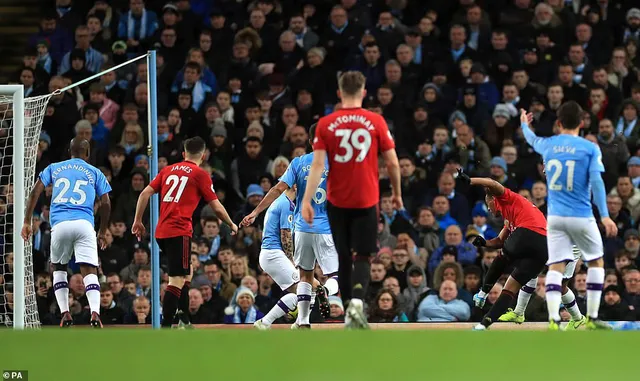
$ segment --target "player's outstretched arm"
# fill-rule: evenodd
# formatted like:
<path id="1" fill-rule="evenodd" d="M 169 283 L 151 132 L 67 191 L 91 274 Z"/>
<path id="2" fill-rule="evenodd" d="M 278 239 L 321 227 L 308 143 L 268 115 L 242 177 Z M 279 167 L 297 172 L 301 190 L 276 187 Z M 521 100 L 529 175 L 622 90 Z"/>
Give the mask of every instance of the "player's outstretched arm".
<path id="1" fill-rule="evenodd" d="M 109 226 L 111 210 L 111 203 L 110 198 L 108 193 L 101 195 L 100 202 L 100 206 L 99 210 L 100 218 L 100 226 L 98 234 L 98 238 L 101 249 L 104 250 L 106 247 L 106 232 Z"/>
<path id="2" fill-rule="evenodd" d="M 143 214 L 148 204 L 150 197 L 156 192 L 151 186 L 147 186 L 140 194 L 137 202 L 134 220 L 132 227 L 132 234 L 136 235 L 140 241 L 146 233 L 146 229 L 142 221 Z"/>
<path id="3" fill-rule="evenodd" d="M 394 207 L 398 210 L 404 209 L 402 200 L 401 185 L 401 177 L 398 158 L 395 149 L 390 149 L 382 153 L 388 173 L 390 179 L 392 190 L 392 200 Z"/>
<path id="4" fill-rule="evenodd" d="M 36 204 L 42 192 L 44 191 L 45 187 L 42 181 L 38 179 L 28 197 L 27 206 L 24 217 L 23 226 L 21 231 L 21 235 L 24 240 L 28 240 L 31 236 L 32 232 L 32 219 Z"/>
<path id="5" fill-rule="evenodd" d="M 485 187 L 489 193 L 494 196 L 501 196 L 505 193 L 505 188 L 498 182 L 492 179 L 488 178 L 477 178 L 479 177 L 470 178 L 461 170 L 463 169 L 458 169 L 458 177 L 464 180 L 471 185 Z"/>
<path id="6" fill-rule="evenodd" d="M 228 213 L 224 207 L 217 198 L 208 203 L 210 206 L 218 218 L 219 218 L 226 224 L 230 227 L 232 231 L 232 235 L 236 234 L 238 230 L 238 226 L 232 221 Z"/>
<path id="7" fill-rule="evenodd" d="M 266 209 L 285 191 L 289 188 L 288 184 L 280 180 L 276 185 L 272 187 L 261 201 L 256 207 L 249 215 L 245 216 L 239 226 L 248 226 L 253 224 L 258 215 Z"/>
<path id="8" fill-rule="evenodd" d="M 311 201 L 319 186 L 323 171 L 327 153 L 326 150 L 319 149 L 314 151 L 313 159 L 307 180 L 307 184 L 302 202 L 302 215 L 307 223 L 312 224 L 314 217 L 314 212 Z"/>
<path id="9" fill-rule="evenodd" d="M 529 127 L 533 119 L 533 115 L 525 110 L 521 108 L 521 114 L 520 118 L 522 131 L 526 141 L 530 145 L 539 153 L 542 151 L 540 146 L 545 138 L 538 137 Z"/>

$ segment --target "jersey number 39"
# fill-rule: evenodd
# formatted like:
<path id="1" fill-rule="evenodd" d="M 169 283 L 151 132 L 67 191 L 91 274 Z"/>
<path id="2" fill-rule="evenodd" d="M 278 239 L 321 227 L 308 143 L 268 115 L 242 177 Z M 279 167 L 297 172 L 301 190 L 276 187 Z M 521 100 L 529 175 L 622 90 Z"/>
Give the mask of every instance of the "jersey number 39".
<path id="1" fill-rule="evenodd" d="M 171 175 L 166 178 L 165 185 L 171 186 L 163 198 L 162 202 L 173 202 L 178 203 L 182 195 L 187 184 L 189 178 L 185 176 L 178 177 L 177 175 Z"/>
<path id="2" fill-rule="evenodd" d="M 342 163 L 345 163 L 351 161 L 354 155 L 354 149 L 359 151 L 355 159 L 356 162 L 362 162 L 366 157 L 371 145 L 372 139 L 369 131 L 363 128 L 353 130 L 345 129 L 335 130 L 336 137 L 340 137 L 339 148 L 346 150 L 343 155 L 335 154 L 335 161 Z"/>

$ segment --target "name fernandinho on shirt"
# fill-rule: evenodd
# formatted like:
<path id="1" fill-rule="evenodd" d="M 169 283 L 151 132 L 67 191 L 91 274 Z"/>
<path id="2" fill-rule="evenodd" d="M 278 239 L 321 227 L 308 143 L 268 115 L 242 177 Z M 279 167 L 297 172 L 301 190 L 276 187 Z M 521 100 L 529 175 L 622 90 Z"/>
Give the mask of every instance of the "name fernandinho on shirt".
<path id="1" fill-rule="evenodd" d="M 67 170 L 75 170 L 79 171 L 85 175 L 88 179 L 89 184 L 95 184 L 95 180 L 93 174 L 89 169 L 84 167 L 83 165 L 73 164 L 68 164 L 66 165 L 62 165 L 57 168 L 56 169 L 52 174 L 54 178 L 58 177 L 62 171 Z"/>

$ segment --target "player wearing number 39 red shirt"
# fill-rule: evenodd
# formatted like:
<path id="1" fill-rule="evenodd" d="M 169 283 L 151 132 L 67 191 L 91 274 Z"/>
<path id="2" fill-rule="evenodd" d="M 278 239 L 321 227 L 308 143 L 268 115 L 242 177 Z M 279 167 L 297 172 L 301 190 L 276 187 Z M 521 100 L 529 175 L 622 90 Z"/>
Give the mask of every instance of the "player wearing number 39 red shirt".
<path id="1" fill-rule="evenodd" d="M 145 228 L 142 222 L 142 216 L 150 198 L 155 193 L 160 193 L 160 213 L 158 225 L 156 229 L 156 240 L 163 254 L 167 256 L 169 281 L 163 303 L 163 327 L 171 327 L 178 307 L 181 324 L 189 324 L 188 315 L 188 293 L 191 276 L 190 261 L 192 230 L 192 216 L 202 197 L 209 204 L 217 216 L 232 228 L 232 234 L 236 233 L 238 228 L 231 220 L 227 212 L 215 194 L 210 176 L 200 166 L 204 158 L 205 144 L 203 139 L 196 137 L 184 141 L 184 161 L 165 167 L 142 192 L 138 199 L 132 233 L 140 239 L 145 233 Z"/>
<path id="2" fill-rule="evenodd" d="M 339 281 L 343 299 L 350 301 L 345 318 L 346 325 L 355 328 L 367 328 L 367 323 L 363 311 L 363 300 L 369 280 L 369 257 L 377 252 L 377 237 L 379 190 L 378 155 L 382 153 L 391 180 L 393 203 L 397 209 L 403 208 L 401 193 L 399 165 L 394 142 L 383 117 L 362 108 L 362 102 L 365 95 L 365 77 L 359 72 L 350 71 L 342 74 L 339 79 L 339 95 L 342 105 L 341 109 L 319 120 L 313 144 L 314 155 L 302 203 L 302 216 L 310 225 L 313 221 L 314 213 L 311 201 L 318 187 L 326 159 L 330 165 L 327 180 L 327 212 L 335 245 L 340 259 Z M 352 263 L 352 251 L 355 252 L 355 263 Z"/>

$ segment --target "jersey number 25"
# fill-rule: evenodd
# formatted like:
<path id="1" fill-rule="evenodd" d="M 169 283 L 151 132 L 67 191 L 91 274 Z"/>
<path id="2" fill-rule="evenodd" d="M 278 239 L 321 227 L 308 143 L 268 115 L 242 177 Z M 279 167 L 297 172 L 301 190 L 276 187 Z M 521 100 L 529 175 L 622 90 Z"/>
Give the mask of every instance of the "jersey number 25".
<path id="1" fill-rule="evenodd" d="M 345 150 L 344 155 L 336 154 L 334 159 L 338 162 L 343 163 L 350 162 L 354 155 L 354 149 L 359 151 L 356 157 L 356 162 L 362 162 L 366 157 L 371 145 L 372 139 L 369 131 L 363 128 L 353 130 L 345 129 L 335 130 L 335 136 L 340 138 L 339 147 Z"/>
<path id="2" fill-rule="evenodd" d="M 87 197 L 85 191 L 80 188 L 90 182 L 83 180 L 77 180 L 74 184 L 72 193 L 78 195 L 78 198 L 70 197 L 64 197 L 71 186 L 71 184 L 69 180 L 65 178 L 59 178 L 55 181 L 54 188 L 63 187 L 51 203 L 64 203 L 69 202 L 74 205 L 82 205 L 86 201 Z"/>

